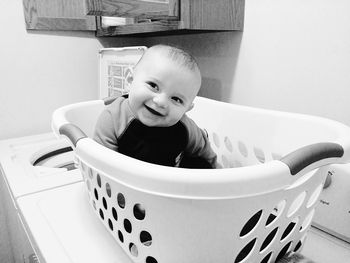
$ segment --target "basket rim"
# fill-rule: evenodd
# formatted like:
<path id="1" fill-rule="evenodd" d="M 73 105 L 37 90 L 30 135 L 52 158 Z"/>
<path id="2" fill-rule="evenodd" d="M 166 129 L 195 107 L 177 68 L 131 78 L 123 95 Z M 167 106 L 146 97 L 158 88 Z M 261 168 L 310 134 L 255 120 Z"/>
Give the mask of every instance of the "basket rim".
<path id="1" fill-rule="evenodd" d="M 119 183 L 140 191 L 164 196 L 181 198 L 202 199 L 226 199 L 234 197 L 239 197 L 250 196 L 284 189 L 290 186 L 295 180 L 290 174 L 288 166 L 279 160 L 275 160 L 260 164 L 249 166 L 235 168 L 213 169 L 194 169 L 171 167 L 154 164 L 135 159 L 107 148 L 101 145 L 90 138 L 85 138 L 78 141 L 75 151 L 78 158 L 85 165 L 99 174 Z"/>
<path id="2" fill-rule="evenodd" d="M 291 176 L 289 168 L 285 163 L 275 160 L 255 165 L 236 168 L 214 169 L 190 169 L 170 167 L 153 164 L 138 160 L 119 153 L 105 147 L 88 137 L 77 140 L 75 151 L 78 157 L 86 164 L 98 172 L 133 188 L 160 195 L 199 199 L 208 199 L 227 198 L 260 194 L 278 190 L 288 187 L 296 180 Z M 349 127 L 336 121 L 325 118 L 308 115 L 263 109 L 227 103 L 196 96 L 195 103 L 205 103 L 207 109 L 218 104 L 228 110 L 237 109 L 251 113 L 268 114 L 277 117 L 286 117 L 320 124 L 334 131 L 335 142 L 343 146 L 346 151 L 345 157 L 340 160 L 331 159 L 332 163 L 339 163 L 350 159 L 350 148 Z M 80 107 L 93 107 L 104 108 L 103 100 L 93 100 L 69 105 L 57 109 L 54 113 L 52 121 L 52 129 L 57 136 L 61 136 L 59 130 L 62 125 L 69 123 L 67 116 L 71 110 L 80 110 Z M 321 165 L 318 164 L 311 168 L 315 169 Z M 298 176 L 308 172 L 303 170 Z"/>

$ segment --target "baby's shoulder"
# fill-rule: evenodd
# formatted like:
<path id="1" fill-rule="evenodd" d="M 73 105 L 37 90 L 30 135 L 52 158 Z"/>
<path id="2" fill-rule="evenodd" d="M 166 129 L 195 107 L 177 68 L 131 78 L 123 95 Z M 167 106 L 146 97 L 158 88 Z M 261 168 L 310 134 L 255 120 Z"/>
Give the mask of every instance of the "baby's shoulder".
<path id="1" fill-rule="evenodd" d="M 205 128 L 200 127 L 193 119 L 189 117 L 185 114 L 180 120 L 180 122 L 184 125 L 187 130 L 189 138 L 193 138 L 195 137 L 197 138 L 202 137 L 207 138 L 208 136 L 208 134 Z"/>
<path id="2" fill-rule="evenodd" d="M 116 132 L 117 137 L 124 132 L 131 122 L 135 119 L 133 114 L 129 106 L 129 103 L 127 98 L 123 97 L 117 97 L 112 103 L 107 106 L 105 110 L 105 114 L 107 114 L 111 120 L 113 124 L 113 126 Z"/>
<path id="3" fill-rule="evenodd" d="M 106 110 L 112 114 L 113 115 L 126 114 L 128 109 L 128 98 L 121 96 L 122 97 L 117 97 L 113 102 L 106 107 Z"/>
<path id="4" fill-rule="evenodd" d="M 121 105 L 125 103 L 125 101 L 129 98 L 122 96 L 118 96 L 120 97 L 116 97 L 112 102 L 107 105 L 107 109 L 112 109 L 121 107 Z"/>
<path id="5" fill-rule="evenodd" d="M 181 122 L 187 129 L 191 129 L 191 127 L 197 127 L 197 126 L 194 120 L 193 120 L 185 114 L 184 114 L 180 120 L 180 124 Z"/>

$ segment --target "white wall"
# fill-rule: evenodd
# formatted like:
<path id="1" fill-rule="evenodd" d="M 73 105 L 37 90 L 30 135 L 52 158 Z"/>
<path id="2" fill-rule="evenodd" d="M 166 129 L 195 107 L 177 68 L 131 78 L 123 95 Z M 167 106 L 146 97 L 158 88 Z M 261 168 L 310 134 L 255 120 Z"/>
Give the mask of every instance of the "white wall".
<path id="1" fill-rule="evenodd" d="M 243 32 L 226 32 L 180 36 L 152 37 L 145 39 L 148 46 L 158 43 L 167 43 L 183 47 L 190 51 L 198 60 L 202 71 L 204 80 L 202 90 L 202 95 L 225 101 L 258 107 L 318 115 L 338 120 L 350 125 L 350 0 L 246 0 L 245 19 L 245 27 Z"/>
<path id="2" fill-rule="evenodd" d="M 245 27 L 243 32 L 229 32 L 141 38 L 111 38 L 96 40 L 92 33 L 59 34 L 55 33 L 26 33 L 21 1 L 2 0 L 0 5 L 5 11 L 1 17 L 2 33 L 0 44 L 0 68 L 1 72 L 0 97 L 0 139 L 44 132 L 50 130 L 49 124 L 52 110 L 64 104 L 97 97 L 97 51 L 101 46 L 100 41 L 106 46 L 145 45 L 149 46 L 158 43 L 168 43 L 184 47 L 198 59 L 204 79 L 201 95 L 225 101 L 252 106 L 318 115 L 338 120 L 350 125 L 350 28 L 350 0 L 246 0 Z"/>
<path id="3" fill-rule="evenodd" d="M 307 113 L 329 117 L 350 124 L 350 1 L 345 0 L 247 0 L 245 26 L 243 35 L 233 83 L 233 92 L 230 99 L 234 102 L 268 108 Z"/>
<path id="4" fill-rule="evenodd" d="M 0 139 L 22 136 L 50 131 L 50 123 L 52 111 L 59 106 L 78 101 L 97 98 L 98 72 L 98 65 L 97 60 L 98 50 L 101 46 L 100 42 L 94 37 L 94 33 L 79 32 L 73 33 L 44 32 L 36 33 L 26 32 L 21 0 L 1 0 L 0 9 L 4 10 L 0 18 L 1 29 L 0 56 Z"/>

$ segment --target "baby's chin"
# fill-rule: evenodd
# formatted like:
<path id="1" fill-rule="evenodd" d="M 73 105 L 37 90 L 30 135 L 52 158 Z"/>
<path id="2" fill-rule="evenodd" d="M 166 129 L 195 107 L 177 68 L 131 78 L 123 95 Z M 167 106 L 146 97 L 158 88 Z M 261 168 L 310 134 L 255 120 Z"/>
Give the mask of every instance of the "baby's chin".
<path id="1" fill-rule="evenodd" d="M 140 118 L 139 117 L 139 121 L 146 126 L 151 127 L 164 127 L 162 128 L 170 127 L 176 124 L 179 121 L 174 122 L 158 121 L 153 121 L 148 119 Z"/>

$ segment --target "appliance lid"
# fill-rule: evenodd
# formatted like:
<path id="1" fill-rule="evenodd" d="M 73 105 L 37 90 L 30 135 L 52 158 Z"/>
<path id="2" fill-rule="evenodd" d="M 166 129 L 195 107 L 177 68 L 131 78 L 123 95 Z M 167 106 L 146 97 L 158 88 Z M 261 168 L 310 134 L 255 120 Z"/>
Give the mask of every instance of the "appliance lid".
<path id="1" fill-rule="evenodd" d="M 74 166 L 74 155 L 72 147 L 68 146 L 68 147 L 59 148 L 51 151 L 51 150 L 45 153 L 44 153 L 32 160 L 32 165 L 35 166 L 39 166 L 53 168 L 63 168 L 69 171 L 77 168 Z"/>
<path id="2" fill-rule="evenodd" d="M 80 181 L 82 181 L 82 176 L 79 170 L 75 169 L 74 160 L 74 154 L 67 139 L 58 139 L 51 133 L 13 139 L 0 142 L 0 156 L 1 172 L 6 179 L 6 183 L 11 191 L 14 199 L 20 196 Z"/>

